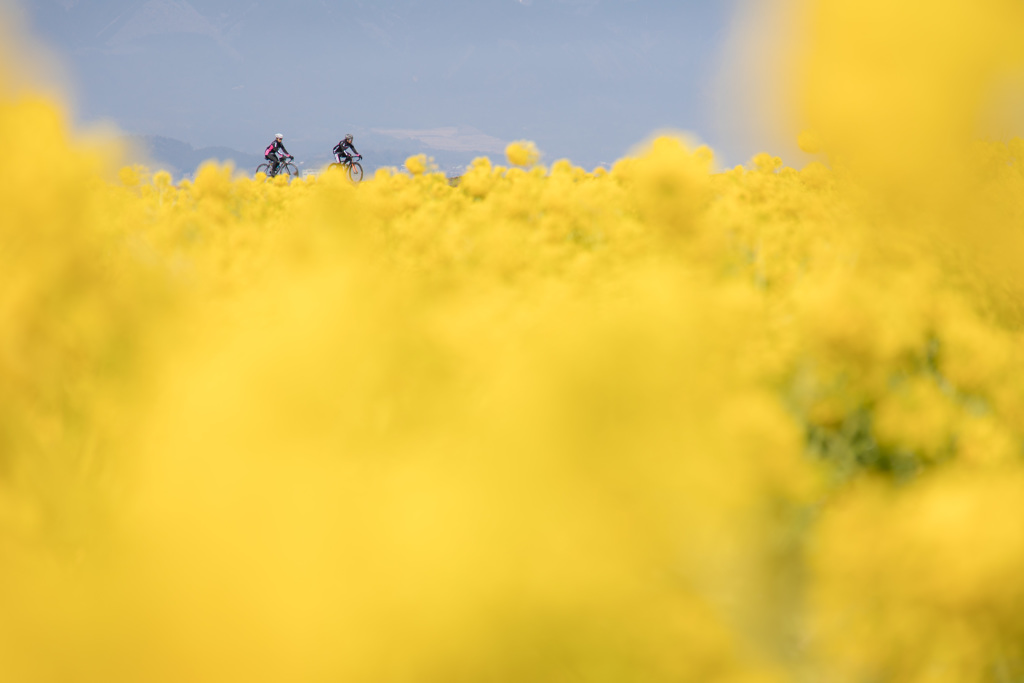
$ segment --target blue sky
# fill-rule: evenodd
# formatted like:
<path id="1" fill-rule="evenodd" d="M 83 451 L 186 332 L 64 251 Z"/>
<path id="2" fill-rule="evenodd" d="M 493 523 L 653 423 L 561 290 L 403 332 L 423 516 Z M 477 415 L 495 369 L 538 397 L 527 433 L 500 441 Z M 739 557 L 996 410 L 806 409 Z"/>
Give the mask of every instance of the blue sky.
<path id="1" fill-rule="evenodd" d="M 587 167 L 614 161 L 658 129 L 682 130 L 713 146 L 724 164 L 741 163 L 760 150 L 744 133 L 729 88 L 722 85 L 725 51 L 737 40 L 732 19 L 740 0 L 495 0 L 265 1 L 249 0 L 21 0 L 19 10 L 30 32 L 56 52 L 64 68 L 78 122 L 110 121 L 126 132 L 174 137 L 196 146 L 222 146 L 257 152 L 279 131 L 297 156 L 321 153 L 349 131 L 369 154 L 374 145 L 414 143 L 425 149 L 475 151 L 498 157 L 504 144 L 515 139 L 535 140 L 548 161 L 564 157 Z"/>

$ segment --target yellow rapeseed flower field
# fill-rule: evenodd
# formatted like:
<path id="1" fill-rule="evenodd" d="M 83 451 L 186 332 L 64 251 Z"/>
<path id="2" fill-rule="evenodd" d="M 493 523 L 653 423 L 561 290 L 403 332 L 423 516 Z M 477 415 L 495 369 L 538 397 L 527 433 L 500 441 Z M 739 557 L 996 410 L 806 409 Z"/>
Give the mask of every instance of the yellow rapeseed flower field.
<path id="1" fill-rule="evenodd" d="M 801 148 L 820 157 L 799 171 L 767 152 L 744 166 L 718 173 L 711 149 L 662 136 L 608 170 L 549 164 L 529 141 L 509 145 L 506 166 L 481 157 L 454 187 L 421 156 L 354 186 L 340 172 L 292 182 L 238 177 L 230 167 L 206 164 L 191 183 L 116 161 L 73 134 L 60 106 L 0 77 L 0 127 L 18 141 L 20 171 L 0 177 L 0 663 L 2 682 L 201 682 L 664 681 L 1024 681 L 1024 183 L 1024 141 L 979 141 L 991 91 L 1024 64 L 1024 6 L 1017 0 L 963 2 L 800 0 L 789 9 L 809 33 L 794 50 Z"/>

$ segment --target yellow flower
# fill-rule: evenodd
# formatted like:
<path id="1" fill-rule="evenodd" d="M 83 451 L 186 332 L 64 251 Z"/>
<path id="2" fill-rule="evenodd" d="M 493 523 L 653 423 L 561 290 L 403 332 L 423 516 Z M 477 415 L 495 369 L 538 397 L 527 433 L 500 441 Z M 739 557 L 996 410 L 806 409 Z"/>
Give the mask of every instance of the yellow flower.
<path id="1" fill-rule="evenodd" d="M 536 165 L 540 158 L 540 154 L 533 142 L 527 141 L 517 141 L 509 144 L 506 148 L 505 153 L 509 163 L 515 166 L 528 167 Z"/>
<path id="2" fill-rule="evenodd" d="M 122 184 L 126 187 L 132 188 L 137 186 L 141 183 L 140 171 L 139 167 L 124 166 L 119 172 L 119 178 Z"/>
<path id="3" fill-rule="evenodd" d="M 405 167 L 409 172 L 415 176 L 421 175 L 427 171 L 428 167 L 428 160 L 426 154 L 419 154 L 407 158 L 405 162 Z"/>
<path id="4" fill-rule="evenodd" d="M 797 140 L 799 148 L 803 151 L 809 154 L 818 154 L 821 150 L 821 144 L 817 134 L 811 131 L 802 131 L 799 135 Z"/>

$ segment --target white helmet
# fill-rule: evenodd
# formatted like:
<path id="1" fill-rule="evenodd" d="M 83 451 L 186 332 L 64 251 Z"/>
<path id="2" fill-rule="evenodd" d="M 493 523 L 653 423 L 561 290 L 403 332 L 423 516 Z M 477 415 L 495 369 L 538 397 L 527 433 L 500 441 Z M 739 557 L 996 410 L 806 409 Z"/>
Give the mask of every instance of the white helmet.
<path id="1" fill-rule="evenodd" d="M 275 136 L 276 139 L 283 139 L 283 135 L 279 133 L 278 132 Z"/>

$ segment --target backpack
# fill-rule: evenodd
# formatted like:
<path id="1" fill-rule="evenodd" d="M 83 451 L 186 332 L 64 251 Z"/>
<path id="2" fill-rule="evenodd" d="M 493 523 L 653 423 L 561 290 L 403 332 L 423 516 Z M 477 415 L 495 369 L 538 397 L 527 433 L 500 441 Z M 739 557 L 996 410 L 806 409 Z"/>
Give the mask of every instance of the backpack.
<path id="1" fill-rule="evenodd" d="M 275 143 L 271 143 L 266 149 L 265 152 L 265 156 L 269 156 L 274 150 L 275 146 Z"/>

